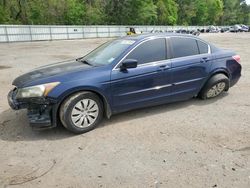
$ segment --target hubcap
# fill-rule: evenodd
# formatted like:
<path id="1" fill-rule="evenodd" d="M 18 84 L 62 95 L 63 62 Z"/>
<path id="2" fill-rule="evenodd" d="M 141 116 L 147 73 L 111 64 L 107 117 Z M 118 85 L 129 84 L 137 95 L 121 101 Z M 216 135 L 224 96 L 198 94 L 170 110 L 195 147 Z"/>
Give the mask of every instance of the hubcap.
<path id="1" fill-rule="evenodd" d="M 90 99 L 84 99 L 80 101 L 73 107 L 73 109 L 71 113 L 71 117 L 72 121 L 76 127 L 83 128 L 90 126 L 94 123 L 97 118 L 99 113 L 99 109 L 97 104 L 94 100 Z"/>
<path id="2" fill-rule="evenodd" d="M 207 98 L 217 97 L 215 96 L 217 96 L 225 90 L 225 88 L 226 84 L 223 82 L 219 82 L 221 83 L 218 83 L 211 88 L 207 93 Z"/>

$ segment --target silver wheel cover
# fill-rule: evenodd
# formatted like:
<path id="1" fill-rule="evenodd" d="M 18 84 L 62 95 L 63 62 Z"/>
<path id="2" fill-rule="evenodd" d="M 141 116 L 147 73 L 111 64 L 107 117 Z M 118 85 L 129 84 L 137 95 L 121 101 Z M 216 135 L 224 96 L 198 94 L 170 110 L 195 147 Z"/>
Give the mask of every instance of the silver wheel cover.
<path id="1" fill-rule="evenodd" d="M 96 120 L 98 116 L 99 112 L 99 108 L 97 104 L 94 100 L 90 99 L 84 99 L 80 101 L 76 103 L 76 104 L 73 108 L 71 114 L 71 119 L 74 125 L 79 128 L 85 128 L 91 126 Z"/>
<path id="2" fill-rule="evenodd" d="M 218 83 L 208 90 L 207 94 L 207 98 L 217 97 L 215 96 L 217 96 L 225 90 L 226 84 L 224 82 L 220 82 Z"/>

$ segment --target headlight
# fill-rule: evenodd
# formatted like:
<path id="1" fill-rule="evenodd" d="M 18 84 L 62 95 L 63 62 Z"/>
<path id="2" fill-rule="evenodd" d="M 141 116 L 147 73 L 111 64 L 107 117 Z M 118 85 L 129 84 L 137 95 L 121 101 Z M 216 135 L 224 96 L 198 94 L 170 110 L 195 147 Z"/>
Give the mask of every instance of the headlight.
<path id="1" fill-rule="evenodd" d="M 47 96 L 49 92 L 59 84 L 61 83 L 59 82 L 53 82 L 51 83 L 50 83 L 39 85 L 29 87 L 18 89 L 18 91 L 16 97 L 17 98 L 27 98 L 38 97 Z"/>

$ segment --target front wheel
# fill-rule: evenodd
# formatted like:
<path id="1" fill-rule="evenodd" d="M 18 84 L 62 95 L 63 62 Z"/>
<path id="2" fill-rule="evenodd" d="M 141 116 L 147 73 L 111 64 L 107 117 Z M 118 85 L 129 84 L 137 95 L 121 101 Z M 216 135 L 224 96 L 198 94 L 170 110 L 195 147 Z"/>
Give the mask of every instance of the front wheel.
<path id="1" fill-rule="evenodd" d="M 215 75 L 209 79 L 209 80 L 206 84 L 202 89 L 200 93 L 199 92 L 199 97 L 202 99 L 208 99 L 213 98 L 218 96 L 225 91 L 227 91 L 229 88 L 229 81 L 228 77 L 227 77 L 223 74 L 217 74 Z"/>
<path id="2" fill-rule="evenodd" d="M 60 119 L 64 127 L 71 131 L 75 133 L 84 133 L 89 131 L 97 127 L 103 117 L 103 105 L 101 99 L 95 94 L 91 92 L 79 92 L 67 98 L 61 105 L 59 115 L 60 115 Z"/>

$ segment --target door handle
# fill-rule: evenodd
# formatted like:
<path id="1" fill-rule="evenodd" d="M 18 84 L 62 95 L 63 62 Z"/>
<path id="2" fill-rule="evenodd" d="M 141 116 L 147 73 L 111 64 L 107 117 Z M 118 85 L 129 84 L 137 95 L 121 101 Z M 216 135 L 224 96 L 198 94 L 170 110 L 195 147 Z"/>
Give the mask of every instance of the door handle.
<path id="1" fill-rule="evenodd" d="M 207 57 L 205 57 L 200 59 L 202 60 L 199 62 L 203 63 L 207 62 L 211 59 Z"/>
<path id="2" fill-rule="evenodd" d="M 170 66 L 168 65 L 160 65 L 159 67 L 159 71 L 162 71 L 170 69 Z"/>

